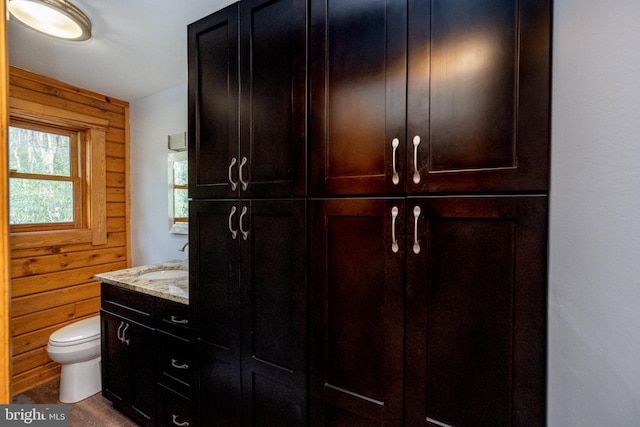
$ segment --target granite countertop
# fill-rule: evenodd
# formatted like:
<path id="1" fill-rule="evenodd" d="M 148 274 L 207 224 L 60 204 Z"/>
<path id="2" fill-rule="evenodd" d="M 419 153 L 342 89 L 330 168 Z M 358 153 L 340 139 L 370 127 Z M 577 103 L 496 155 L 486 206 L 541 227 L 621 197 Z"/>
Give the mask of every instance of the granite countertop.
<path id="1" fill-rule="evenodd" d="M 98 274 L 94 276 L 99 281 L 122 287 L 131 290 L 185 304 L 189 304 L 189 297 L 188 276 L 183 278 L 151 279 L 139 278 L 140 275 L 151 272 L 171 270 L 184 270 L 188 271 L 188 260 L 176 260 L 156 264 L 140 266 L 127 269 L 114 271 Z"/>

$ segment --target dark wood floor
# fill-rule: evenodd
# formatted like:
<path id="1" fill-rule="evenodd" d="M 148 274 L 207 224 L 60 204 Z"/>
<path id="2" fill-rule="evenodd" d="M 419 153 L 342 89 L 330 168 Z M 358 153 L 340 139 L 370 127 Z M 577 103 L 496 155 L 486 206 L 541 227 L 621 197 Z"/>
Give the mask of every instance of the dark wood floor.
<path id="1" fill-rule="evenodd" d="M 138 425 L 113 408 L 112 404 L 99 393 L 79 402 L 69 405 L 70 419 L 70 427 L 138 427 Z M 20 404 L 55 404 L 60 403 L 58 399 L 59 382 L 57 380 L 40 385 L 33 389 L 16 396 L 13 399 L 13 403 Z"/>

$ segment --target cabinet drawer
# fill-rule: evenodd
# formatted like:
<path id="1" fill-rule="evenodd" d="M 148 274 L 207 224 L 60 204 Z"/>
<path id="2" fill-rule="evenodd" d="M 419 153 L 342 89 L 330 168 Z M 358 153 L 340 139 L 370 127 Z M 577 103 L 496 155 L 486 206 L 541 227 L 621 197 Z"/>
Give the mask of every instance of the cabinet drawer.
<path id="1" fill-rule="evenodd" d="M 186 396 L 190 396 L 190 392 L 193 372 L 193 359 L 191 355 L 190 343 L 187 340 L 164 333 L 161 331 L 157 331 L 157 381 L 162 384 L 175 391 Z"/>
<path id="2" fill-rule="evenodd" d="M 157 316 L 156 323 L 156 328 L 161 330 L 183 338 L 188 339 L 189 335 L 190 320 L 189 315 L 189 306 L 184 304 L 164 299 L 158 298 L 156 302 L 156 312 Z"/>
<path id="3" fill-rule="evenodd" d="M 168 389 L 162 385 L 158 385 L 157 427 L 184 427 L 193 426 L 191 414 L 191 401 L 188 399 Z"/>
<path id="4" fill-rule="evenodd" d="M 152 325 L 152 313 L 154 312 L 155 298 L 151 296 L 119 287 L 114 285 L 103 283 L 101 286 L 101 306 L 103 310 L 126 317 L 132 320 L 148 325 Z"/>

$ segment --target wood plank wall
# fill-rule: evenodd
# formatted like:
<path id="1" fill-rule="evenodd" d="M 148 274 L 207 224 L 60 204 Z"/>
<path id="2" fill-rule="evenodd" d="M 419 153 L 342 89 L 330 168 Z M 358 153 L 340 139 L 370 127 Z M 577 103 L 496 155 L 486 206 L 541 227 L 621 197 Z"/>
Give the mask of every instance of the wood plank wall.
<path id="1" fill-rule="evenodd" d="M 110 121 L 106 136 L 106 150 L 107 244 L 94 246 L 90 243 L 76 244 L 40 244 L 25 248 L 11 247 L 11 290 L 10 329 L 12 349 L 12 394 L 15 395 L 60 375 L 60 365 L 50 360 L 46 351 L 47 340 L 52 332 L 74 321 L 96 315 L 100 307 L 100 288 L 93 276 L 98 273 L 130 267 L 128 170 L 129 156 L 129 107 L 128 103 L 22 70 L 10 66 L 9 75 L 9 97 L 42 104 Z"/>
<path id="2" fill-rule="evenodd" d="M 9 304 L 9 268 L 8 219 L 8 179 L 7 144 L 8 106 L 8 56 L 6 30 L 7 21 L 3 19 L 0 23 L 0 156 L 0 279 L 0 404 L 10 403 L 10 393 L 9 316 L 7 308 Z M 6 2 L 0 2 L 0 16 L 6 16 Z"/>

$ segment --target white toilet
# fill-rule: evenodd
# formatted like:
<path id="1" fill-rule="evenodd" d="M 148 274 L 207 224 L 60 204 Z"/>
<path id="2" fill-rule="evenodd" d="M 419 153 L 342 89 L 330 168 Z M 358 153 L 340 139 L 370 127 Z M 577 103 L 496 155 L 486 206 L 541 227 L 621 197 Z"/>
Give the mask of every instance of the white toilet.
<path id="1" fill-rule="evenodd" d="M 47 352 L 52 360 L 61 364 L 61 371 L 59 400 L 63 403 L 75 403 L 101 391 L 101 380 L 100 359 L 101 349 L 100 326 L 100 316 L 96 316 L 78 321 L 64 327 L 51 334 L 47 347 Z"/>

